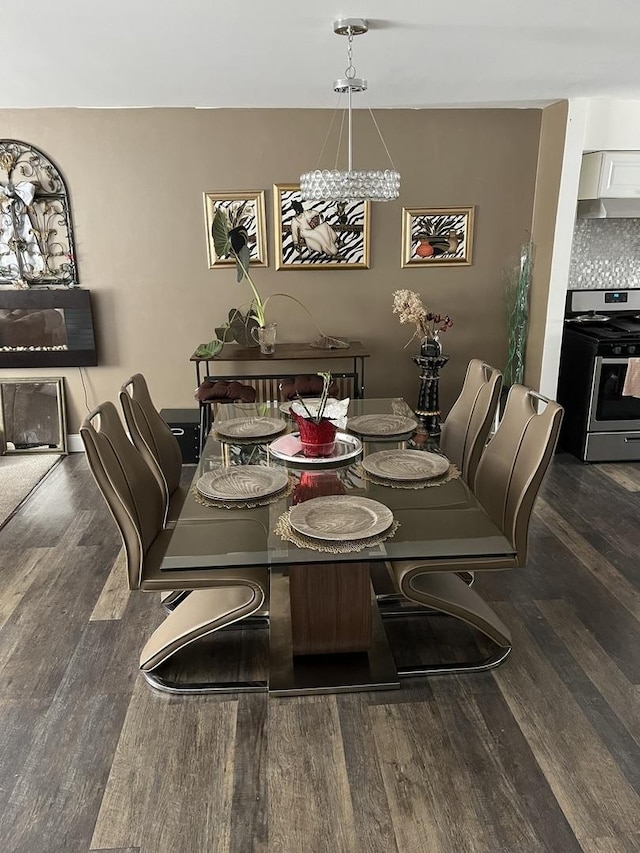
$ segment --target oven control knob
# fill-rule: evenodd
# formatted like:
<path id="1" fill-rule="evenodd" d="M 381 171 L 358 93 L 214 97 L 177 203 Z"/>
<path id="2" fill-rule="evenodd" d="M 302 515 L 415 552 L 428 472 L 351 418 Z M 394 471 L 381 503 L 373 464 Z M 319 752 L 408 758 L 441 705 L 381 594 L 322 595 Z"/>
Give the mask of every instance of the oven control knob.
<path id="1" fill-rule="evenodd" d="M 629 355 L 633 355 L 636 351 L 636 346 L 634 345 L 629 345 L 627 349 L 627 351 Z"/>
<path id="2" fill-rule="evenodd" d="M 620 355 L 622 352 L 622 347 L 618 345 L 616 345 L 612 347 L 612 353 L 615 355 Z"/>

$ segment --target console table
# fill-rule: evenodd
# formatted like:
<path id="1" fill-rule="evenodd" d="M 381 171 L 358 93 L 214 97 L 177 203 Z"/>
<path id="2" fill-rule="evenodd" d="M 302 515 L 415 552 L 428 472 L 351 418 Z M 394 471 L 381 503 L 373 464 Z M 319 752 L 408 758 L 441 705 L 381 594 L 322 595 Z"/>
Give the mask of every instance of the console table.
<path id="1" fill-rule="evenodd" d="M 274 353 L 270 355 L 263 355 L 257 347 L 242 347 L 236 344 L 225 344 L 220 353 L 210 358 L 202 358 L 192 355 L 190 361 L 195 363 L 197 386 L 206 378 L 232 380 L 249 380 L 271 383 L 268 388 L 276 387 L 276 392 L 270 399 L 277 400 L 277 387 L 272 384 L 286 377 L 305 371 L 305 367 L 298 364 L 294 371 L 288 370 L 280 373 L 262 372 L 267 369 L 267 364 L 274 362 L 309 363 L 306 372 L 317 372 L 317 365 L 328 361 L 337 362 L 336 367 L 340 368 L 340 362 L 351 360 L 351 369 L 344 371 L 331 371 L 335 379 L 348 379 L 352 381 L 354 398 L 364 397 L 365 386 L 364 382 L 365 360 L 371 355 L 360 341 L 350 341 L 348 348 L 325 349 L 312 346 L 308 343 L 278 343 Z M 210 405 L 200 404 L 200 448 L 201 450 L 211 425 Z M 221 364 L 227 364 L 233 372 L 227 375 L 218 372 Z M 203 376 L 202 365 L 205 371 Z"/>

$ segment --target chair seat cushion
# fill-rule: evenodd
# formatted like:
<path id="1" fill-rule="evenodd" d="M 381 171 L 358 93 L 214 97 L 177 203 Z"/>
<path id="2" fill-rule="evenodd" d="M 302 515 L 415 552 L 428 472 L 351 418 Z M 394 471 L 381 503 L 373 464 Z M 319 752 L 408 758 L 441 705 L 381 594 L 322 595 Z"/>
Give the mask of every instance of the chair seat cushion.
<path id="1" fill-rule="evenodd" d="M 253 403 L 256 399 L 256 392 L 255 388 L 236 381 L 222 380 L 211 381 L 205 379 L 197 388 L 194 396 L 200 402 L 204 402 L 208 401 Z"/>
<path id="2" fill-rule="evenodd" d="M 290 401 L 298 397 L 319 396 L 323 390 L 323 381 L 322 377 L 312 374 L 306 374 L 284 379 L 280 382 L 279 386 L 282 402 Z M 335 396 L 338 392 L 338 386 L 334 379 L 329 388 L 329 396 Z"/>
<path id="3" fill-rule="evenodd" d="M 247 584 L 262 588 L 265 593 L 268 587 L 268 573 L 266 568 L 254 567 L 209 569 L 211 568 L 191 568 L 187 571 L 177 569 L 168 571 L 159 569 L 175 530 L 175 528 L 166 528 L 161 530 L 145 556 L 139 587 L 146 591 L 154 591 L 182 589 L 199 589 L 242 584 Z M 207 522 L 200 522 L 197 527 L 206 528 Z"/>

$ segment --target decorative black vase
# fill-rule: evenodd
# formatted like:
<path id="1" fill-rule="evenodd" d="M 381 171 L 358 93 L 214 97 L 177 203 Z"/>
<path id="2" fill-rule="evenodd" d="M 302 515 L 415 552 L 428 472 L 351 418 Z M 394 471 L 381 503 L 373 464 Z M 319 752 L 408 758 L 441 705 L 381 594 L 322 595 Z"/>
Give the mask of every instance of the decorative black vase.
<path id="1" fill-rule="evenodd" d="M 439 407 L 439 370 L 449 361 L 449 356 L 442 355 L 442 346 L 437 335 L 433 337 L 426 337 L 421 340 L 420 355 L 411 359 L 421 368 L 420 383 L 418 395 L 418 401 L 415 413 L 420 425 L 430 438 L 438 440 L 441 430 L 441 415 Z"/>

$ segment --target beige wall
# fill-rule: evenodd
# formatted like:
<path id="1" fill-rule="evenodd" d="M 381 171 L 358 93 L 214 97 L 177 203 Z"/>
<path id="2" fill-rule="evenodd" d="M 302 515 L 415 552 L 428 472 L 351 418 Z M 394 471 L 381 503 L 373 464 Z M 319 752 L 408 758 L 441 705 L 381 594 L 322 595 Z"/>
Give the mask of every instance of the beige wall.
<path id="1" fill-rule="evenodd" d="M 549 298 L 549 288 L 553 255 L 553 247 L 561 177 L 568 107 L 567 101 L 562 101 L 543 109 L 533 214 L 532 235 L 535 253 L 530 300 L 530 316 L 525 365 L 525 384 L 538 389 L 540 384 Z"/>
<path id="2" fill-rule="evenodd" d="M 275 271 L 273 253 L 272 183 L 296 182 L 301 171 L 314 167 L 331 117 L 328 111 L 151 109 L 145 110 L 42 110 L 0 111 L 0 136 L 27 141 L 42 149 L 59 165 L 70 187 L 81 286 L 92 290 L 100 366 L 88 369 L 89 406 L 116 395 L 122 381 L 136 370 L 146 374 L 157 407 L 185 407 L 193 404 L 194 371 L 188 360 L 197 344 L 208 340 L 230 307 L 249 299 L 247 283 L 237 285 L 232 270 L 208 270 L 204 231 L 202 192 L 266 188 L 270 268 L 254 271 L 262 296 L 284 290 L 303 300 L 326 333 L 363 340 L 372 353 L 367 373 L 367 395 L 403 395 L 414 404 L 417 387 L 417 368 L 409 361 L 417 345 L 402 349 L 411 332 L 390 313 L 393 289 L 416 289 L 432 309 L 452 315 L 455 324 L 443 340 L 450 359 L 441 376 L 441 403 L 445 412 L 459 391 L 468 359 L 476 355 L 502 367 L 506 343 L 501 273 L 530 234 L 541 115 L 539 110 L 425 110 L 380 112 L 377 117 L 403 181 L 401 199 L 395 203 L 373 205 L 371 269 L 351 271 Z M 473 265 L 400 270 L 401 208 L 476 205 Z M 269 307 L 281 341 L 309 341 L 316 332 L 302 311 L 286 300 L 274 300 Z M 366 113 L 356 114 L 354 166 L 385 166 L 384 154 Z M 48 371 L 2 371 L 7 375 L 65 375 L 69 405 L 69 432 L 75 432 L 85 408 L 78 370 Z"/>

